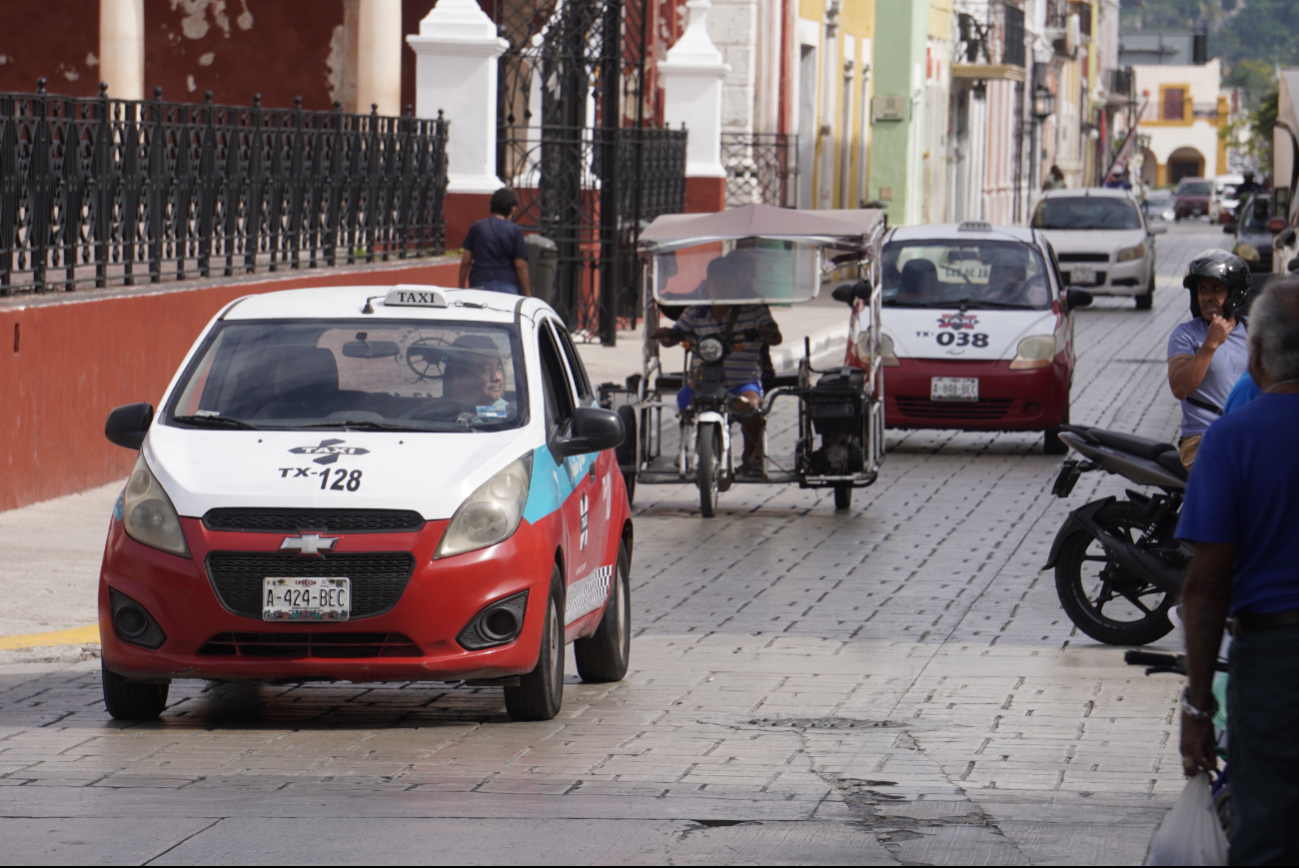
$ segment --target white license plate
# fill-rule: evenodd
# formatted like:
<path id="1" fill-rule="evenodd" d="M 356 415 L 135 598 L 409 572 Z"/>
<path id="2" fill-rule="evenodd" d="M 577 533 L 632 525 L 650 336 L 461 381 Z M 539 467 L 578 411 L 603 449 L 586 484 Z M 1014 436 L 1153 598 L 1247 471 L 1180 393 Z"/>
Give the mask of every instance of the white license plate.
<path id="1" fill-rule="evenodd" d="M 263 579 L 263 621 L 344 621 L 350 618 L 350 578 L 292 578 L 268 577 Z"/>
<path id="2" fill-rule="evenodd" d="M 931 382 L 931 401 L 975 402 L 978 400 L 978 378 L 958 378 L 932 377 Z"/>
<path id="3" fill-rule="evenodd" d="M 1070 283 L 1077 285 L 1094 285 L 1096 282 L 1096 271 L 1092 266 L 1072 265 L 1070 273 Z"/>

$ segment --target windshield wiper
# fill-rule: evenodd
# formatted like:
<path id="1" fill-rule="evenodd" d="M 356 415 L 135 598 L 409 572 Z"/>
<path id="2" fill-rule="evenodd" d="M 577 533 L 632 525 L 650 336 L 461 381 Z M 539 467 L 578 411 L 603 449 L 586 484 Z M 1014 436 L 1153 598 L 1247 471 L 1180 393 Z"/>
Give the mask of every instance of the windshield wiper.
<path id="1" fill-rule="evenodd" d="M 231 417 L 216 415 L 198 414 L 200 415 L 191 415 L 173 416 L 174 421 L 198 427 L 223 428 L 230 428 L 254 430 L 260 430 L 259 426 L 253 425 L 242 420 Z"/>
<path id="2" fill-rule="evenodd" d="M 950 303 L 957 306 L 976 308 L 994 308 L 998 309 L 1009 308 L 1018 308 L 1031 309 L 1032 305 L 1027 303 L 979 299 L 963 299 Z"/>
<path id="3" fill-rule="evenodd" d="M 320 428 L 342 428 L 364 430 L 392 430 L 413 431 L 424 430 L 417 427 L 389 422 L 382 422 L 371 420 L 342 420 L 286 426 L 285 427 L 294 430 Z"/>

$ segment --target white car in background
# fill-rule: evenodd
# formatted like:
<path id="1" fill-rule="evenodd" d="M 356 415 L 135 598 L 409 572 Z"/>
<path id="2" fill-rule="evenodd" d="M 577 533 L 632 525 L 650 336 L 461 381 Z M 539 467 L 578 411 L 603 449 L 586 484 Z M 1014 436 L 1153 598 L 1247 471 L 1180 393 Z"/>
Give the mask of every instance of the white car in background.
<path id="1" fill-rule="evenodd" d="M 1148 224 L 1136 200 L 1126 190 L 1103 188 L 1046 190 L 1033 211 L 1029 224 L 1031 228 L 1041 230 L 1056 252 L 1065 285 L 1082 287 L 1094 294 L 1135 297 L 1137 310 L 1151 310 L 1155 285 L 1155 256 L 1153 236 L 1167 231 L 1165 226 Z"/>
<path id="2" fill-rule="evenodd" d="M 1230 217 L 1226 220 L 1221 219 L 1224 211 L 1233 216 L 1240 203 L 1236 190 L 1237 186 L 1245 182 L 1242 174 L 1223 174 L 1217 176 L 1214 180 L 1209 206 L 1209 219 L 1211 223 L 1233 222 L 1234 217 Z"/>

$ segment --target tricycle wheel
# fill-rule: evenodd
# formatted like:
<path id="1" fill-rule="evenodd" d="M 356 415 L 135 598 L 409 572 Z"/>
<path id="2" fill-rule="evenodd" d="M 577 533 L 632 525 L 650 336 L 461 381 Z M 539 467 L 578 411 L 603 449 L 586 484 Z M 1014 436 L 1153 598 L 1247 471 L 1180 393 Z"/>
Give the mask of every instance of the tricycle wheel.
<path id="1" fill-rule="evenodd" d="M 851 484 L 843 483 L 834 486 L 834 501 L 836 510 L 845 510 L 850 509 L 853 489 Z"/>
<path id="2" fill-rule="evenodd" d="M 169 690 L 169 683 L 153 683 L 132 681 L 107 669 L 101 662 L 103 697 L 107 711 L 113 718 L 123 720 L 148 720 L 157 718 L 166 707 Z"/>
<path id="3" fill-rule="evenodd" d="M 698 426 L 698 454 L 697 483 L 700 493 L 701 516 L 708 518 L 715 517 L 718 500 L 719 489 L 721 438 L 716 423 Z"/>
<path id="4" fill-rule="evenodd" d="M 554 719 L 563 705 L 564 643 L 563 626 L 559 614 L 558 591 L 563 579 L 557 566 L 553 570 L 551 592 L 547 601 L 539 658 L 534 670 L 521 677 L 519 686 L 503 688 L 507 712 L 514 721 L 540 721 Z"/>
<path id="5" fill-rule="evenodd" d="M 628 556 L 625 543 L 619 549 L 617 560 L 600 626 L 592 636 L 576 640 L 573 647 L 578 674 L 584 682 L 593 683 L 618 682 L 625 676 L 629 663 L 630 641 L 630 600 Z"/>
<path id="6" fill-rule="evenodd" d="M 623 443 L 615 449 L 615 456 L 621 468 L 627 491 L 629 504 L 634 501 L 636 476 L 639 465 L 639 459 L 636 412 L 631 406 L 623 404 L 617 408 L 617 413 L 623 423 L 626 435 Z M 628 467 L 634 468 L 628 471 Z"/>

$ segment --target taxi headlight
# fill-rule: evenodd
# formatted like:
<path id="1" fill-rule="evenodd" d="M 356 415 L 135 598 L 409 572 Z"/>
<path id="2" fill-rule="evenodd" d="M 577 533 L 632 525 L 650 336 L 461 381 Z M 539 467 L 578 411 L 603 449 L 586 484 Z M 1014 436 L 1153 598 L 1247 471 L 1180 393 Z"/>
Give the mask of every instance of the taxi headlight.
<path id="1" fill-rule="evenodd" d="M 149 469 L 142 454 L 138 458 L 126 485 L 123 497 L 123 520 L 124 528 L 129 536 L 142 544 L 184 557 L 190 557 L 175 508 L 167 495 Z"/>
<path id="2" fill-rule="evenodd" d="M 1056 354 L 1056 338 L 1051 335 L 1025 337 L 1018 345 L 1016 356 L 1010 365 L 1010 370 L 1020 370 L 1041 368 L 1050 366 Z"/>
<path id="3" fill-rule="evenodd" d="M 514 461 L 482 485 L 466 499 L 453 516 L 433 558 L 442 558 L 490 546 L 508 539 L 519 526 L 528 499 L 532 457 L 530 453 L 518 460 Z"/>
<path id="4" fill-rule="evenodd" d="M 881 364 L 886 367 L 900 367 L 900 362 L 896 353 L 893 339 L 888 334 L 880 333 L 880 348 Z M 872 338 L 870 330 L 865 330 L 858 336 L 856 344 L 857 356 L 863 361 L 868 361 L 871 356 Z"/>
<path id="5" fill-rule="evenodd" d="M 1125 262 L 1143 258 L 1146 252 L 1144 242 L 1134 247 L 1126 248 L 1119 251 L 1116 258 L 1116 262 Z"/>
<path id="6" fill-rule="evenodd" d="M 722 358 L 724 350 L 722 342 L 716 338 L 712 337 L 708 337 L 700 341 L 698 348 L 699 355 L 703 361 L 711 363 L 717 361 Z"/>

